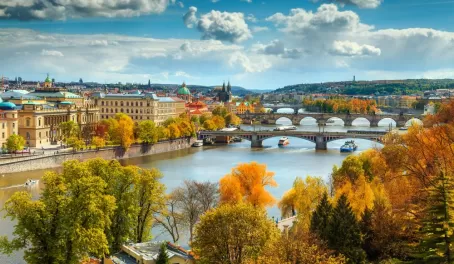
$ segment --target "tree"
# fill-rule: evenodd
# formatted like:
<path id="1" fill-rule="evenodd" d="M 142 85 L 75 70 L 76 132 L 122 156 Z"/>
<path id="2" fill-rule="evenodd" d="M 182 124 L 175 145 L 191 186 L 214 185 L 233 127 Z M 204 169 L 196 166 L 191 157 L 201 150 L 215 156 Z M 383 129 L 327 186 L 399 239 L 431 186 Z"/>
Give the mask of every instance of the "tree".
<path id="1" fill-rule="evenodd" d="M 181 132 L 177 124 L 173 123 L 168 126 L 169 134 L 169 138 L 172 139 L 180 138 L 181 136 Z"/>
<path id="2" fill-rule="evenodd" d="M 177 206 L 182 215 L 185 226 L 188 226 L 190 235 L 189 242 L 192 242 L 193 237 L 193 233 L 194 227 L 197 222 L 202 214 L 208 210 L 214 207 L 217 203 L 217 196 L 218 198 L 216 187 L 217 185 L 209 182 L 201 183 L 194 181 L 190 181 L 186 180 L 182 186 L 175 189 L 172 193 L 172 195 L 177 202 Z"/>
<path id="3" fill-rule="evenodd" d="M 310 231 L 315 234 L 321 239 L 328 242 L 329 230 L 329 225 L 333 212 L 333 207 L 329 201 L 327 192 L 325 192 L 322 197 L 316 209 L 312 215 L 311 220 Z"/>
<path id="4" fill-rule="evenodd" d="M 158 129 L 158 136 L 159 140 L 164 140 L 169 138 L 170 136 L 170 132 L 168 128 L 161 126 L 159 126 Z"/>
<path id="5" fill-rule="evenodd" d="M 241 124 L 241 120 L 238 116 L 233 113 L 230 113 L 225 116 L 225 124 L 228 125 L 239 125 Z"/>
<path id="6" fill-rule="evenodd" d="M 68 122 L 63 122 L 59 124 L 59 127 L 61 131 L 63 138 L 63 139 L 66 143 L 66 140 L 72 137 L 78 137 L 79 135 L 79 128 L 78 124 L 73 121 L 66 121 Z"/>
<path id="7" fill-rule="evenodd" d="M 203 128 L 206 130 L 211 130 L 209 131 L 217 130 L 218 128 L 215 123 L 211 120 L 205 120 L 203 123 Z"/>
<path id="8" fill-rule="evenodd" d="M 154 144 L 158 142 L 159 136 L 158 130 L 154 122 L 150 120 L 146 120 L 148 121 L 143 121 L 139 123 L 139 129 L 138 138 L 144 142 L 145 143 L 150 144 Z"/>
<path id="9" fill-rule="evenodd" d="M 275 199 L 264 187 L 275 187 L 277 184 L 274 179 L 274 172 L 267 171 L 266 164 L 259 164 L 255 162 L 250 163 L 243 163 L 232 169 L 231 173 L 224 176 L 220 181 L 220 199 L 221 203 L 232 203 L 234 204 L 243 201 L 251 204 L 256 207 L 263 207 L 275 205 Z"/>
<path id="10" fill-rule="evenodd" d="M 200 222 L 196 225 L 193 246 L 194 251 L 203 263 L 230 263 L 235 264 L 246 263 L 249 261 L 257 260 L 265 248 L 276 240 L 278 236 L 278 231 L 273 222 L 269 220 L 264 210 L 245 203 L 234 205 L 226 204 L 208 212 L 201 216 Z"/>
<path id="11" fill-rule="evenodd" d="M 348 263 L 363 263 L 365 259 L 365 254 L 361 247 L 361 236 L 359 226 L 356 217 L 351 208 L 346 196 L 342 195 L 338 200 L 337 204 L 333 211 L 331 218 L 328 225 L 328 247 L 342 254 L 348 258 Z"/>
<path id="12" fill-rule="evenodd" d="M 74 136 L 71 137 L 66 139 L 66 143 L 75 150 L 79 150 L 83 148 L 85 146 L 85 142 L 82 140 Z"/>
<path id="13" fill-rule="evenodd" d="M 212 114 L 215 116 L 218 116 L 224 118 L 227 114 L 228 113 L 226 108 L 221 106 L 217 106 L 214 110 L 213 108 Z"/>
<path id="14" fill-rule="evenodd" d="M 218 128 L 216 129 L 221 129 L 225 127 L 226 125 L 226 123 L 223 117 L 222 116 L 214 115 L 211 120 L 215 125 Z"/>
<path id="15" fill-rule="evenodd" d="M 9 152 L 16 152 L 23 149 L 25 145 L 25 140 L 22 136 L 14 134 L 9 137 L 8 138 L 6 142 L 6 148 L 8 151 Z"/>
<path id="16" fill-rule="evenodd" d="M 452 263 L 454 259 L 452 250 L 454 238 L 454 208 L 453 181 L 451 177 L 447 176 L 441 171 L 438 178 L 429 189 L 428 203 L 425 210 L 426 217 L 423 221 L 423 239 L 420 245 L 423 249 L 425 261 L 433 263 Z"/>
<path id="17" fill-rule="evenodd" d="M 327 192 L 327 188 L 322 179 L 309 176 L 304 180 L 298 177 L 294 181 L 292 189 L 286 192 L 281 200 L 278 205 L 281 211 L 282 217 L 288 217 L 297 213 L 298 213 L 298 219 L 300 226 L 306 230 L 308 230 L 310 225 L 310 218 L 312 213 L 316 208 L 322 198 L 323 194 Z"/>
<path id="18" fill-rule="evenodd" d="M 178 201 L 174 198 L 173 192 L 166 197 L 165 202 L 165 209 L 159 212 L 154 215 L 155 226 L 163 228 L 172 238 L 172 243 L 177 243 L 180 238 L 180 233 L 184 227 L 184 217 L 182 213 L 178 211 Z"/>
<path id="19" fill-rule="evenodd" d="M 117 139 L 122 147 L 126 149 L 130 147 L 134 140 L 134 123 L 132 119 L 127 115 L 122 113 L 118 113 L 115 117 L 118 123 L 118 127 L 116 127 L 116 133 Z"/>
<path id="20" fill-rule="evenodd" d="M 99 148 L 103 148 L 106 144 L 105 139 L 101 137 L 96 136 L 92 138 L 92 144 L 94 144 L 99 150 Z"/>
<path id="21" fill-rule="evenodd" d="M 90 256 L 102 257 L 109 253 L 108 240 L 104 232 L 109 226 L 116 206 L 114 197 L 104 192 L 107 185 L 101 178 L 91 174 L 86 163 L 81 163 L 77 161 L 69 161 L 64 163 L 62 173 L 48 172 L 43 178 L 45 188 L 39 200 L 33 200 L 30 194 L 26 192 L 16 192 L 5 204 L 6 215 L 17 222 L 15 228 L 14 237 L 10 242 L 5 238 L 1 239 L 0 248 L 3 253 L 10 253 L 15 250 L 25 249 L 24 259 L 29 263 L 79 263 L 84 258 Z"/>
<path id="22" fill-rule="evenodd" d="M 211 115 L 207 113 L 202 114 L 199 118 L 200 125 L 201 124 L 203 125 L 206 120 L 210 120 L 211 119 Z"/>
<path id="23" fill-rule="evenodd" d="M 167 253 L 166 243 L 162 243 L 160 247 L 159 253 L 158 255 L 155 263 L 158 264 L 169 264 L 169 257 Z"/>

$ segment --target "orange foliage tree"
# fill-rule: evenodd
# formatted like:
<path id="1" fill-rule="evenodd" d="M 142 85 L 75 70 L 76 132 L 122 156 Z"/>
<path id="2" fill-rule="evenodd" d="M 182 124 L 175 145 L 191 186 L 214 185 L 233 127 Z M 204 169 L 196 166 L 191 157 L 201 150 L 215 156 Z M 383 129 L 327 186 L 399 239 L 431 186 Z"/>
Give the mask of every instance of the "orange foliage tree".
<path id="1" fill-rule="evenodd" d="M 242 202 L 246 202 L 251 204 L 256 207 L 262 207 L 273 206 L 275 203 L 275 198 L 264 188 L 269 187 L 276 187 L 277 183 L 274 179 L 274 172 L 267 171 L 267 168 L 265 164 L 259 164 L 255 162 L 243 163 L 232 169 L 231 173 L 224 176 L 220 181 L 220 199 L 221 203 L 229 203 L 234 204 Z"/>

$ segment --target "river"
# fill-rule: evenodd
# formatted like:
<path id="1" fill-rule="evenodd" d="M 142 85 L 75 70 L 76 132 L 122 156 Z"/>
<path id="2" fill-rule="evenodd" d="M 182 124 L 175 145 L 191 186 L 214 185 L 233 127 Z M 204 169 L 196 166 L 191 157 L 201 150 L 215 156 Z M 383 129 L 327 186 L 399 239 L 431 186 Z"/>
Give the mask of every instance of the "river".
<path id="1" fill-rule="evenodd" d="M 295 138 L 290 138 L 290 145 L 281 148 L 277 146 L 279 138 L 271 138 L 263 142 L 264 147 L 260 149 L 251 149 L 248 141 L 226 145 L 205 146 L 200 148 L 193 148 L 167 153 L 130 159 L 121 161 L 125 164 L 132 164 L 147 168 L 157 167 L 164 175 L 162 181 L 167 187 L 168 191 L 180 185 L 184 179 L 193 179 L 199 181 L 207 181 L 218 182 L 220 178 L 229 172 L 231 168 L 242 162 L 249 162 L 254 161 L 267 164 L 269 170 L 275 172 L 275 179 L 279 186 L 268 190 L 278 199 L 291 187 L 295 177 L 319 176 L 327 181 L 333 165 L 340 165 L 347 154 L 339 152 L 339 148 L 344 142 L 340 140 L 329 142 L 327 151 L 315 151 L 315 143 Z M 34 197 L 38 197 L 42 186 L 41 182 L 36 186 L 29 188 L 24 187 L 23 183 L 28 179 L 40 179 L 46 171 L 35 171 L 7 174 L 0 176 L 0 209 L 15 191 L 30 191 Z M 345 131 L 349 129 L 380 130 L 387 130 L 390 123 L 385 120 L 379 123 L 380 128 L 368 128 L 368 120 L 358 120 L 353 123 L 353 127 L 343 127 L 342 121 L 336 120 L 334 124 L 329 124 L 325 127 L 325 131 Z M 14 223 L 7 219 L 3 219 L 4 211 L 0 211 L 0 235 L 12 236 Z M 0 264 L 25 263 L 22 259 L 23 253 L 19 252 L 9 257 L 0 255 Z M 304 120 L 296 129 L 307 131 L 319 131 L 314 119 Z M 356 141 L 359 146 L 358 152 L 374 147 L 378 147 L 380 145 L 370 141 L 357 139 Z M 253 130 L 261 130 L 270 129 L 276 126 L 268 126 L 259 125 L 255 126 L 243 126 L 242 129 Z M 280 217 L 279 210 L 275 207 L 268 210 L 270 216 Z M 290 120 L 281 119 L 278 125 L 291 125 Z M 155 239 L 164 239 L 159 236 Z"/>

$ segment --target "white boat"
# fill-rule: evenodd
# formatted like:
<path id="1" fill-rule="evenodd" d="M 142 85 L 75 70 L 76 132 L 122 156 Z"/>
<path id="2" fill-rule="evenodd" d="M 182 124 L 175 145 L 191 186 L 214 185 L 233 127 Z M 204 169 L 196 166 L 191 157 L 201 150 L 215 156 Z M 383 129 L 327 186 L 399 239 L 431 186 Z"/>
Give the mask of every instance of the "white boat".
<path id="1" fill-rule="evenodd" d="M 296 126 L 279 126 L 281 127 L 277 127 L 273 130 L 276 131 L 282 131 L 295 130 L 297 129 Z"/>
<path id="2" fill-rule="evenodd" d="M 192 145 L 192 147 L 202 147 L 203 145 L 203 141 L 202 140 L 199 140 L 195 141 Z"/>
<path id="3" fill-rule="evenodd" d="M 287 137 L 284 137 L 280 138 L 278 145 L 280 146 L 284 146 L 289 144 L 289 141 Z"/>
<path id="4" fill-rule="evenodd" d="M 407 131 L 408 129 L 408 127 L 402 127 L 398 129 L 402 131 Z"/>
<path id="5" fill-rule="evenodd" d="M 28 187 L 28 186 L 32 186 L 36 184 L 37 182 L 38 184 L 38 180 L 34 180 L 28 179 L 25 183 L 24 185 Z"/>

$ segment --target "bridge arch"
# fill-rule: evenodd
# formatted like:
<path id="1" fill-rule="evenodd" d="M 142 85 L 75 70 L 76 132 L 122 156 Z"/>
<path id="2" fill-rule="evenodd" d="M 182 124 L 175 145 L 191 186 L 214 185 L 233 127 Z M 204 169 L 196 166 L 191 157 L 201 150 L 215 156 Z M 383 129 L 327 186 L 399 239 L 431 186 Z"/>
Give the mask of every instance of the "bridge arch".
<path id="1" fill-rule="evenodd" d="M 378 126 L 387 127 L 388 127 L 391 123 L 392 127 L 396 127 L 397 125 L 397 123 L 395 119 L 389 117 L 381 119 L 378 123 Z"/>
<path id="2" fill-rule="evenodd" d="M 293 136 L 290 135 L 285 137 L 288 137 L 290 139 L 300 139 L 305 141 L 310 142 L 315 144 L 316 142 L 316 137 L 314 136 L 301 137 L 297 136 Z M 272 139 L 278 139 L 283 136 L 271 136 L 261 139 L 264 141 Z"/>
<path id="3" fill-rule="evenodd" d="M 279 113 L 287 114 L 291 114 L 295 113 L 295 110 L 293 108 L 289 108 L 284 107 L 280 108 L 276 109 L 276 111 L 274 113 L 280 114 Z"/>
<path id="4" fill-rule="evenodd" d="M 311 125 L 309 126 L 317 125 L 317 119 L 313 117 L 307 116 L 303 118 L 299 121 L 300 125 Z"/>
<path id="5" fill-rule="evenodd" d="M 352 126 L 371 126 L 371 120 L 368 119 L 364 117 L 359 117 L 352 120 Z"/>
<path id="6" fill-rule="evenodd" d="M 327 125 L 336 126 L 343 126 L 345 125 L 345 121 L 342 119 L 338 117 L 331 117 L 327 119 Z"/>
<path id="7" fill-rule="evenodd" d="M 277 116 L 276 120 L 276 124 L 288 125 L 292 125 L 292 121 L 291 118 L 290 118 L 286 116 Z"/>
<path id="8" fill-rule="evenodd" d="M 420 119 L 416 118 L 412 117 L 414 118 L 409 119 L 405 124 L 406 127 L 411 126 L 414 124 L 417 125 L 423 125 L 423 121 Z"/>

